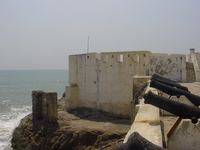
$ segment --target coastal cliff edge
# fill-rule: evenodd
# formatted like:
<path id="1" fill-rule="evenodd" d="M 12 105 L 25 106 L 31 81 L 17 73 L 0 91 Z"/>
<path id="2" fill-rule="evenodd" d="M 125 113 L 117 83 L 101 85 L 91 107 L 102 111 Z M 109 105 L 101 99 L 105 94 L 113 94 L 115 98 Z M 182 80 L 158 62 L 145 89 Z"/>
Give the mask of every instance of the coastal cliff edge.
<path id="1" fill-rule="evenodd" d="M 26 117 L 22 119 L 18 127 L 14 130 L 13 135 L 11 142 L 14 150 L 75 150 L 109 150 L 113 149 L 120 144 L 128 131 L 130 127 L 130 120 L 126 119 L 122 119 L 114 117 L 109 117 L 106 113 L 95 110 L 84 108 L 77 108 L 70 112 L 65 112 L 64 99 L 60 99 L 58 102 L 58 118 L 57 125 L 53 125 L 42 122 L 44 121 L 39 121 L 33 125 L 32 120 L 32 114 L 27 115 Z"/>

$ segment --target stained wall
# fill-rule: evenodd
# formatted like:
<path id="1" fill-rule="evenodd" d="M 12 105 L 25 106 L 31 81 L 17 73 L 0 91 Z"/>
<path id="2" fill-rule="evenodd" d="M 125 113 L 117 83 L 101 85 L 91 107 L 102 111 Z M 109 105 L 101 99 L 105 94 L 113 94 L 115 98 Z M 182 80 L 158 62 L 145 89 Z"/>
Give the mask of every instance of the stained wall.
<path id="1" fill-rule="evenodd" d="M 52 92 L 36 91 L 32 91 L 32 100 L 33 108 L 32 106 L 33 112 L 33 124 L 37 123 L 39 120 L 42 121 L 43 121 L 52 125 L 57 125 L 58 114 L 57 109 L 57 94 L 56 92 Z"/>
<path id="2" fill-rule="evenodd" d="M 176 54 L 169 55 L 167 54 L 152 54 L 150 57 L 149 70 L 149 74 L 147 75 L 153 75 L 154 73 L 158 74 L 162 76 L 178 82 L 186 82 L 186 55 Z"/>
<path id="3" fill-rule="evenodd" d="M 132 84 L 133 76 L 138 75 L 143 76 L 147 76 L 151 75 L 155 73 L 162 75 L 173 80 L 180 81 L 186 81 L 186 64 L 185 66 L 186 56 L 184 55 L 154 54 L 148 51 L 132 51 L 130 52 L 117 52 L 95 53 L 90 53 L 78 55 L 69 55 L 69 84 L 66 88 L 66 109 L 72 109 L 78 107 L 85 107 L 94 108 L 100 110 L 106 111 L 116 115 L 123 116 L 130 116 L 131 111 L 132 91 Z"/>
<path id="4" fill-rule="evenodd" d="M 193 63 L 195 74 L 196 78 L 196 82 L 197 80 L 199 83 L 200 79 L 200 53 L 195 53 L 195 49 L 190 49 L 190 54 L 188 56 L 188 62 Z"/>

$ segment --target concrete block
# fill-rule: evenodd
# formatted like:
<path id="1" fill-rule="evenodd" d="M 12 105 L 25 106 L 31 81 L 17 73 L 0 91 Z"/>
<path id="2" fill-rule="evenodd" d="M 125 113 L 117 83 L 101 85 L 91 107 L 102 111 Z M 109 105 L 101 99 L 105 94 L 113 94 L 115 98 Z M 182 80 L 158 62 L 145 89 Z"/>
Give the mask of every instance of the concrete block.
<path id="1" fill-rule="evenodd" d="M 200 141 L 199 143 L 200 135 L 200 125 L 199 123 L 195 124 L 192 124 L 191 120 L 187 119 L 183 119 L 179 125 L 174 131 L 170 137 L 169 136 L 167 147 L 168 150 L 199 150 L 200 148 Z"/>

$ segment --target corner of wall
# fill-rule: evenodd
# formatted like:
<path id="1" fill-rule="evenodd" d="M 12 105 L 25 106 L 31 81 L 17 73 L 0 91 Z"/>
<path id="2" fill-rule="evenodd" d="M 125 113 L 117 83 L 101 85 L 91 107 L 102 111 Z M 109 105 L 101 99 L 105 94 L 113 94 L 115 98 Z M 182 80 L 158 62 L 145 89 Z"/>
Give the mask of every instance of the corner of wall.
<path id="1" fill-rule="evenodd" d="M 78 90 L 79 92 L 77 84 L 71 84 L 67 86 L 66 87 L 65 94 L 66 110 L 70 110 L 78 107 L 79 105 L 78 106 L 79 102 L 79 95 Z"/>

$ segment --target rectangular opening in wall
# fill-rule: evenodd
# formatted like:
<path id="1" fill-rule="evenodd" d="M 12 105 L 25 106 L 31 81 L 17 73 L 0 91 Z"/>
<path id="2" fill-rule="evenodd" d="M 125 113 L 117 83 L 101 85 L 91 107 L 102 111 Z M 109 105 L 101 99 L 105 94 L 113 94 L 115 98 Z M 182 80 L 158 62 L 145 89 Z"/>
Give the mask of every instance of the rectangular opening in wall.
<path id="1" fill-rule="evenodd" d="M 108 62 L 108 55 L 105 55 L 103 62 L 104 60 L 104 62 Z"/>
<path id="2" fill-rule="evenodd" d="M 118 62 L 122 63 L 123 61 L 123 55 L 122 54 L 120 55 L 119 56 Z"/>
<path id="3" fill-rule="evenodd" d="M 136 54 L 134 57 L 134 62 L 137 62 L 138 64 L 139 60 L 139 54 Z"/>
<path id="4" fill-rule="evenodd" d="M 96 53 L 96 59 L 101 59 L 101 54 L 100 53 Z"/>

